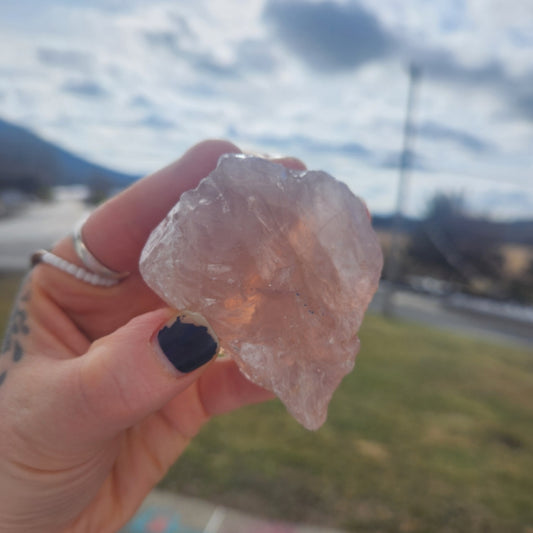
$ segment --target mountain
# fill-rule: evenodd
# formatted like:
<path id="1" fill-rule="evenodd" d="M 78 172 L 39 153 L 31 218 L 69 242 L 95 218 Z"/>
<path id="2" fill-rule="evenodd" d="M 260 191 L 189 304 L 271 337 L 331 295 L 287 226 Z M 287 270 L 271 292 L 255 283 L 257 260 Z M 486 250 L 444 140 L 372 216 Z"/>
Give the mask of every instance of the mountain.
<path id="1" fill-rule="evenodd" d="M 105 181 L 114 187 L 123 187 L 132 183 L 138 176 L 118 172 L 90 162 L 52 143 L 41 138 L 25 128 L 10 123 L 0 119 L 0 189 L 13 188 L 32 192 L 35 188 L 58 185 L 67 185 L 88 184 L 95 180 Z"/>

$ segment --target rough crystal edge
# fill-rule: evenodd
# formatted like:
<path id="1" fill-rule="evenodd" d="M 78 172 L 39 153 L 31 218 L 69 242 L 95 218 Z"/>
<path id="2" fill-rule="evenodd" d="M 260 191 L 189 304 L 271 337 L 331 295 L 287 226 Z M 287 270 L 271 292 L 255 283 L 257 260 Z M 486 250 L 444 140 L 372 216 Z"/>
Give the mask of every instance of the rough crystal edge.
<path id="1" fill-rule="evenodd" d="M 224 154 L 218 159 L 216 169 L 224 165 L 225 161 L 238 160 L 260 161 L 261 165 L 274 167 L 276 174 L 282 169 L 284 173 L 296 178 L 303 178 L 309 174 L 323 174 L 336 183 L 349 195 L 359 203 L 368 213 L 368 209 L 363 199 L 357 195 L 342 181 L 336 178 L 327 172 L 320 170 L 299 170 L 289 169 L 280 164 L 270 160 L 253 155 L 228 153 L 230 154 Z M 339 379 L 339 383 L 331 392 L 325 403 L 325 407 L 323 415 L 318 421 L 310 421 L 306 417 L 294 412 L 283 402 L 288 412 L 301 424 L 308 430 L 317 430 L 323 425 L 327 418 L 329 404 L 335 392 L 342 381 L 354 368 L 356 357 L 360 350 L 360 343 L 358 342 L 357 350 L 353 355 L 350 367 Z M 205 181 L 212 180 L 212 175 L 213 170 L 199 182 L 195 188 L 183 193 L 179 201 L 172 207 L 167 216 L 172 214 L 178 207 L 182 198 L 187 196 L 191 193 L 196 192 Z M 383 264 L 383 256 L 380 252 L 380 264 L 376 270 L 380 270 L 376 275 L 377 282 L 372 284 L 372 293 L 376 292 Z M 144 246 L 141 255 L 139 262 L 142 275 L 142 264 L 147 257 L 152 252 L 149 246 Z M 159 224 L 153 231 L 147 240 L 146 245 L 150 243 L 153 247 L 154 240 L 152 238 L 161 225 Z M 152 288 L 155 292 L 165 300 L 163 287 L 159 287 L 160 291 L 153 287 Z M 373 296 L 369 296 L 368 302 L 364 302 L 364 306 L 363 317 Z M 250 381 L 255 382 L 244 370 L 239 364 L 239 369 Z M 280 396 L 273 386 L 272 390 L 279 398 Z M 374 231 L 371 225 L 369 216 L 369 222 L 370 228 L 375 235 Z"/>

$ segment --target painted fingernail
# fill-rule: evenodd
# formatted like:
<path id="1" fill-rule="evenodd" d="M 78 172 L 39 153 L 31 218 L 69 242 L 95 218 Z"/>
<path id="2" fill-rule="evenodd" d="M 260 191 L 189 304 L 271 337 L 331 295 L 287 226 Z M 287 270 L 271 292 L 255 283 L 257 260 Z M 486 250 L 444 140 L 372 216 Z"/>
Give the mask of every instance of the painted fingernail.
<path id="1" fill-rule="evenodd" d="M 218 341 L 214 333 L 205 319 L 199 315 L 192 313 L 180 315 L 164 326 L 157 334 L 157 341 L 162 351 L 173 366 L 180 372 L 189 373 L 205 364 L 215 356 L 218 350 Z"/>

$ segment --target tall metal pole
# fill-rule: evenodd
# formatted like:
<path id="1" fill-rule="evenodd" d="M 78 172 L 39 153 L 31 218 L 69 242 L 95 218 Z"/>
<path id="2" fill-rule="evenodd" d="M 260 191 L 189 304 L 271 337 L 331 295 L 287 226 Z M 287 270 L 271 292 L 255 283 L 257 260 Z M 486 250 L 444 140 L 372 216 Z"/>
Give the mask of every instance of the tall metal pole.
<path id="1" fill-rule="evenodd" d="M 383 313 L 389 316 L 393 316 L 394 296 L 395 285 L 399 280 L 401 249 L 401 227 L 407 195 L 409 173 L 411 166 L 412 150 L 414 135 L 412 116 L 414 108 L 417 85 L 420 78 L 421 69 L 412 63 L 409 67 L 409 84 L 406 111 L 403 132 L 403 143 L 399 167 L 399 176 L 395 209 L 387 264 L 385 274 L 388 281 L 384 295 L 382 309 Z"/>

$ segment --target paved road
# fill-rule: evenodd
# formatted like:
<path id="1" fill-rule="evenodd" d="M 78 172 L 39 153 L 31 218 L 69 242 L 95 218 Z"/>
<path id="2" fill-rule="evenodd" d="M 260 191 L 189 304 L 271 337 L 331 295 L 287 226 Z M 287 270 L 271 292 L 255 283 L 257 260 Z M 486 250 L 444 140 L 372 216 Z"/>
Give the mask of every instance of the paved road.
<path id="1" fill-rule="evenodd" d="M 399 318 L 458 333 L 504 344 L 509 343 L 533 349 L 533 324 L 519 321 L 506 319 L 502 317 L 489 316 L 471 311 L 447 307 L 445 299 L 438 297 L 418 294 L 404 290 L 399 290 L 394 293 L 393 304 L 393 315 Z M 380 288 L 369 308 L 375 312 L 382 312 L 384 291 Z"/>
<path id="2" fill-rule="evenodd" d="M 89 212 L 79 199 L 71 197 L 62 201 L 46 203 L 37 203 L 31 204 L 16 216 L 5 219 L 0 219 L 0 270 L 22 270 L 28 267 L 31 254 L 41 248 L 48 248 L 61 237 L 71 232 L 76 222 Z"/>

